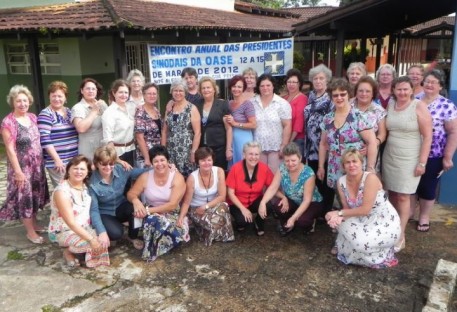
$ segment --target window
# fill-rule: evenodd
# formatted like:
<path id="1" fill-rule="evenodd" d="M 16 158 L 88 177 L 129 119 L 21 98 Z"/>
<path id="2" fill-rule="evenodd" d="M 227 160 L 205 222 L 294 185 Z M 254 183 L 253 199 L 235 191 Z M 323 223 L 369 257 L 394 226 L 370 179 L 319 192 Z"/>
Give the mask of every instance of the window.
<path id="1" fill-rule="evenodd" d="M 9 70 L 11 74 L 31 74 L 31 67 L 28 46 L 29 45 L 21 43 L 23 44 L 9 44 L 6 46 L 7 50 L 7 59 Z M 57 43 L 40 43 L 38 44 L 41 67 L 42 75 L 57 75 L 61 73 L 61 68 L 59 47 Z"/>

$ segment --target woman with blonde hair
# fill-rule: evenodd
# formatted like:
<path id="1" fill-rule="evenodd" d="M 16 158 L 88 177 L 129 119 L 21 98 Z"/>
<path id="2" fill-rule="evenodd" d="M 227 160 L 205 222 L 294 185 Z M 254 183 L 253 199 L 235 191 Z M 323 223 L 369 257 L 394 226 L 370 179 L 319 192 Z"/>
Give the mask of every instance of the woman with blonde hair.
<path id="1" fill-rule="evenodd" d="M 11 220 L 21 219 L 23 225 L 26 230 L 26 236 L 28 240 L 35 244 L 43 244 L 44 238 L 37 234 L 43 232 L 44 229 L 37 224 L 37 212 L 45 206 L 49 200 L 49 196 L 44 165 L 44 161 L 40 144 L 40 136 L 37 124 L 37 117 L 32 113 L 28 112 L 33 102 L 33 97 L 28 88 L 22 85 L 16 85 L 11 88 L 7 97 L 7 101 L 13 111 L 4 118 L 1 124 L 1 128 L 2 138 L 5 145 L 7 160 L 7 180 L 6 199 L 0 209 L 0 220 L 10 221 Z"/>
<path id="2" fill-rule="evenodd" d="M 195 104 L 201 116 L 201 135 L 200 146 L 206 146 L 211 148 L 214 153 L 214 165 L 226 170 L 228 163 L 233 157 L 232 141 L 233 137 L 232 132 L 232 128 L 227 121 L 227 117 L 230 115 L 230 111 L 227 100 L 218 99 L 218 87 L 215 80 L 210 77 L 202 77 L 199 82 L 199 91 L 203 98 L 201 102 Z"/>
<path id="3" fill-rule="evenodd" d="M 337 259 L 345 264 L 353 264 L 380 269 L 394 266 L 399 263 L 394 254 L 394 247 L 401 234 L 400 219 L 397 212 L 388 200 L 379 178 L 374 174 L 363 170 L 363 157 L 357 149 L 351 148 L 342 153 L 341 162 L 346 174 L 339 178 L 337 187 L 342 206 L 341 210 L 328 212 L 325 217 L 330 227 L 339 230 L 336 242 Z"/>

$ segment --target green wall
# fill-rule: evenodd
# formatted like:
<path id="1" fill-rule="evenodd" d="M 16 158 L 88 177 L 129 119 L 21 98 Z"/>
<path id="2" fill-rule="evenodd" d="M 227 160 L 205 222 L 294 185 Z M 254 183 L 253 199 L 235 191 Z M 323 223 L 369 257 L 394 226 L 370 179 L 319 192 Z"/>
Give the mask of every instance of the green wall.
<path id="1" fill-rule="evenodd" d="M 82 79 L 88 77 L 94 78 L 102 84 L 106 93 L 103 98 L 107 101 L 107 91 L 110 85 L 115 78 L 114 71 L 113 50 L 113 46 L 111 37 L 98 37 L 87 40 L 80 37 L 70 37 L 72 38 L 44 39 L 39 39 L 39 42 L 57 42 L 59 47 L 61 66 L 61 75 L 42 75 L 45 98 L 44 107 L 49 104 L 47 97 L 47 87 L 52 81 L 59 80 L 63 81 L 68 85 L 69 91 L 67 99 L 68 107 L 72 107 L 77 101 L 77 93 Z M 0 120 L 12 110 L 6 102 L 6 96 L 13 85 L 18 84 L 26 85 L 33 92 L 32 84 L 33 80 L 31 74 L 19 75 L 14 75 L 10 74 L 7 66 L 6 51 L 6 44 L 13 43 L 26 43 L 25 39 L 21 41 L 15 40 L 0 40 Z M 29 110 L 35 113 L 39 113 L 37 103 Z M 34 95 L 36 101 L 38 96 Z"/>

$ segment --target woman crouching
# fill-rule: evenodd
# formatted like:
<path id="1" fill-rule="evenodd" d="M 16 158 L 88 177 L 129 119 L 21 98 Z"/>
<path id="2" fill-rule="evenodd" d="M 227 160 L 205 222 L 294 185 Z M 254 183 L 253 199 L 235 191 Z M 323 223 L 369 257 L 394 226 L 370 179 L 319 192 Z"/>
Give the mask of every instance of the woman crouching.
<path id="1" fill-rule="evenodd" d="M 168 150 L 163 146 L 159 145 L 152 148 L 149 153 L 150 158 L 152 162 L 152 170 L 141 175 L 127 194 L 127 199 L 133 204 L 135 217 L 140 218 L 144 218 L 143 236 L 145 245 L 143 251 L 142 258 L 149 261 L 153 261 L 158 257 L 166 253 L 181 243 L 189 241 L 189 232 L 187 218 L 185 218 L 180 227 L 177 224 L 179 213 L 179 205 L 184 195 L 186 188 L 184 177 L 176 170 L 172 170 L 170 167 Z M 145 199 L 144 205 L 139 198 L 142 193 Z"/>
<path id="2" fill-rule="evenodd" d="M 190 174 L 187 180 L 186 194 L 183 201 L 182 207 L 178 221 L 178 226 L 183 226 L 184 220 L 190 206 L 190 217 L 195 226 L 197 234 L 200 240 L 205 242 L 205 246 L 210 246 L 213 240 L 218 241 L 226 242 L 234 240 L 234 236 L 229 208 L 226 202 L 226 187 L 224 169 L 213 165 L 214 158 L 214 154 L 212 149 L 208 147 L 201 147 L 195 153 L 195 160 L 199 168 Z"/>
<path id="3" fill-rule="evenodd" d="M 107 247 L 103 247 L 99 241 L 95 230 L 91 228 L 90 215 L 91 198 L 88 193 L 87 184 L 91 171 L 91 162 L 82 154 L 71 159 L 67 165 L 64 179 L 56 188 L 53 193 L 51 204 L 51 212 L 49 228 L 49 237 L 51 241 L 56 242 L 62 247 L 65 247 L 63 254 L 66 264 L 71 267 L 79 266 L 79 261 L 75 254 L 85 254 L 85 265 L 92 268 L 102 265 L 109 265 L 110 263 Z"/>

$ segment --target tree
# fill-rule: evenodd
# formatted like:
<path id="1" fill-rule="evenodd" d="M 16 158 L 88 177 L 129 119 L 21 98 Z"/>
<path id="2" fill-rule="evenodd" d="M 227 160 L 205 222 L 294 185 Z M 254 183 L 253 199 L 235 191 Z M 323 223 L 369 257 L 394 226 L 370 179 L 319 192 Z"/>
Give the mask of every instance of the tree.
<path id="1" fill-rule="evenodd" d="M 275 9 L 279 9 L 287 7 L 313 6 L 317 6 L 322 0 L 242 0 L 242 2 L 245 2 L 254 4 L 259 6 L 264 7 Z"/>
<path id="2" fill-rule="evenodd" d="M 339 5 L 340 7 L 351 3 L 359 1 L 360 0 L 340 0 L 340 5 Z"/>

